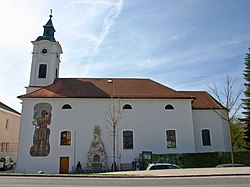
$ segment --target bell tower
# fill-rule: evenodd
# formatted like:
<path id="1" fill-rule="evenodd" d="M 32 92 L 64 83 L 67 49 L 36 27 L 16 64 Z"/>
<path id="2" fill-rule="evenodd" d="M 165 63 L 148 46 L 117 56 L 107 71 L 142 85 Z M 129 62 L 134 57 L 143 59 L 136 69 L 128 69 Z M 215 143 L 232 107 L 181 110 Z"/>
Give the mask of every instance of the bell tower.
<path id="1" fill-rule="evenodd" d="M 54 33 L 56 32 L 52 22 L 52 14 L 50 14 L 48 22 L 43 26 L 44 28 L 43 36 L 39 36 L 35 41 L 32 41 L 33 46 L 32 59 L 30 78 L 29 86 L 27 87 L 26 88 L 26 93 L 29 93 L 41 88 L 49 85 L 54 83 L 55 79 L 59 77 L 60 56 L 63 52 L 61 46 L 59 42 L 55 40 Z"/>

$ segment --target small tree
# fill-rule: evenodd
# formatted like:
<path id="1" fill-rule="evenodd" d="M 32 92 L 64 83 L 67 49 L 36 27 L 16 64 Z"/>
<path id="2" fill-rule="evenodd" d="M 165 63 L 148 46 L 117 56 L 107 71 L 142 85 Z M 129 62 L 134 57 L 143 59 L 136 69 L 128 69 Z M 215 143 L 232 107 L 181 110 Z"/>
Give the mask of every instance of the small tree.
<path id="1" fill-rule="evenodd" d="M 232 126 L 234 127 L 232 122 L 236 119 L 240 109 L 241 109 L 242 104 L 240 101 L 240 95 L 241 97 L 243 91 L 243 87 L 241 86 L 238 90 L 234 88 L 235 80 L 233 80 L 230 76 L 226 76 L 226 81 L 222 90 L 220 90 L 217 84 L 213 84 L 212 86 L 209 86 L 209 88 L 215 96 L 218 101 L 228 110 L 226 116 L 221 113 L 214 110 L 219 116 L 219 117 L 227 122 L 229 126 L 230 132 L 231 153 L 231 158 L 233 166 L 234 164 L 234 152 L 235 152 L 233 144 L 235 143 L 233 138 L 234 137 L 233 132 L 234 132 Z M 221 109 L 224 110 L 226 109 Z"/>
<path id="2" fill-rule="evenodd" d="M 107 112 L 106 110 L 103 117 L 103 118 L 106 129 L 109 137 L 111 137 L 112 151 L 112 159 L 113 157 L 112 166 L 112 171 L 115 171 L 116 169 L 116 152 L 118 133 L 119 127 L 119 123 L 123 117 L 123 111 L 121 107 L 120 102 L 118 99 L 114 99 L 112 98 L 108 106 Z"/>
<path id="3" fill-rule="evenodd" d="M 245 54 L 247 55 L 245 59 L 245 69 L 243 74 L 246 81 L 246 83 L 244 83 L 245 89 L 244 91 L 245 97 L 246 98 L 242 99 L 244 108 L 243 106 L 244 111 L 242 113 L 244 116 L 244 118 L 239 119 L 244 123 L 246 124 L 246 132 L 245 130 L 246 139 L 245 137 L 246 143 L 246 149 L 250 150 L 250 53 Z M 250 51 L 250 47 L 248 50 Z"/>
<path id="4" fill-rule="evenodd" d="M 231 123 L 232 139 L 232 148 L 234 152 L 239 151 L 244 151 L 246 146 L 245 135 L 245 124 L 241 122 L 237 119 L 233 119 Z"/>

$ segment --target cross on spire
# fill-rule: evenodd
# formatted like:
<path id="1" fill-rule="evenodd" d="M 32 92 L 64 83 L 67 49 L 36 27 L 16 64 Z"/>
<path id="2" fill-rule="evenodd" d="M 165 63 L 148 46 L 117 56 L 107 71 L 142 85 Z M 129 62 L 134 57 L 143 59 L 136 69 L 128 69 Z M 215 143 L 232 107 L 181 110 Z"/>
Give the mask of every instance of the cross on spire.
<path id="1" fill-rule="evenodd" d="M 52 9 L 50 9 L 50 16 L 48 17 L 52 18 Z"/>

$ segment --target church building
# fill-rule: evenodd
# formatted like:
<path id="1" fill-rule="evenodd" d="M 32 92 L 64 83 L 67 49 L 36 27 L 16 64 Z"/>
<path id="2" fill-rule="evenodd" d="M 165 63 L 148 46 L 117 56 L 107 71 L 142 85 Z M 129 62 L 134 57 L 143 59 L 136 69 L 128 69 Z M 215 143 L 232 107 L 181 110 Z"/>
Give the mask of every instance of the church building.
<path id="1" fill-rule="evenodd" d="M 52 22 L 52 14 L 44 27 L 43 35 L 32 41 L 33 47 L 30 77 L 30 81 L 25 94 L 18 97 L 22 102 L 22 110 L 18 156 L 16 172 L 35 173 L 39 171 L 46 173 L 70 173 L 80 163 L 83 170 L 111 170 L 114 160 L 118 169 L 122 169 L 129 164 L 143 152 L 149 152 L 161 154 L 176 153 L 194 153 L 219 151 L 224 152 L 230 151 L 230 139 L 228 123 L 217 114 L 227 115 L 227 110 L 210 95 L 204 91 L 177 91 L 150 79 L 126 78 L 60 78 L 60 56 L 63 52 L 60 44 L 54 37 L 55 29 Z"/>

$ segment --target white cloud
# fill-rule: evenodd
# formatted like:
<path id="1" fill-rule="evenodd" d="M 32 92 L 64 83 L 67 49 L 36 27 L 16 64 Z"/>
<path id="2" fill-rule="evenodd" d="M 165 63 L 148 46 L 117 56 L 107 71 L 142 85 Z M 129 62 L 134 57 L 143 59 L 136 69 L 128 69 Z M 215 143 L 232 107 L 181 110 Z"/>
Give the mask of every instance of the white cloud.
<path id="1" fill-rule="evenodd" d="M 97 53 L 100 46 L 103 42 L 108 34 L 111 27 L 115 22 L 115 21 L 118 17 L 122 10 L 123 0 L 117 0 L 117 2 L 113 8 L 109 11 L 107 15 L 104 19 L 103 24 L 103 28 L 98 40 L 95 46 L 94 51 L 94 55 Z"/>
<path id="2" fill-rule="evenodd" d="M 81 57 L 95 56 L 98 52 L 99 48 L 102 44 L 109 33 L 109 31 L 112 26 L 122 10 L 123 0 L 115 0 L 97 1 L 79 0 L 74 1 L 66 1 L 69 3 L 66 7 L 66 11 L 70 11 L 74 10 L 74 13 L 70 15 L 67 19 L 70 22 L 69 27 L 64 27 L 63 25 L 59 25 L 59 30 L 62 29 L 67 33 L 67 39 L 65 39 L 65 42 L 71 42 L 74 44 L 70 46 L 73 47 L 75 51 L 78 51 L 78 53 L 84 53 L 85 55 Z M 81 47 L 76 46 L 80 43 Z M 79 19 L 74 19 L 77 17 Z M 81 19 L 81 21 L 78 20 Z"/>
<path id="3" fill-rule="evenodd" d="M 109 33 L 112 26 L 114 25 L 122 10 L 123 0 L 111 0 L 103 1 L 100 5 L 99 1 L 82 1 L 68 1 L 69 5 L 67 7 L 72 9 L 73 7 L 77 6 L 77 12 L 81 12 L 81 15 L 76 16 L 86 18 L 80 22 L 72 17 L 70 19 L 72 20 L 69 28 L 66 28 L 68 36 L 66 37 L 69 38 L 63 42 L 67 42 L 70 47 L 64 48 L 65 54 L 63 63 L 69 64 L 64 66 L 65 72 L 69 72 L 69 69 L 75 70 L 72 66 L 78 67 L 75 71 L 75 75 L 87 76 L 94 57 L 98 54 L 99 50 Z M 89 9 L 86 9 L 85 5 L 87 5 Z M 63 75 L 67 74 L 63 72 Z M 78 60 L 81 59 L 81 62 Z"/>

